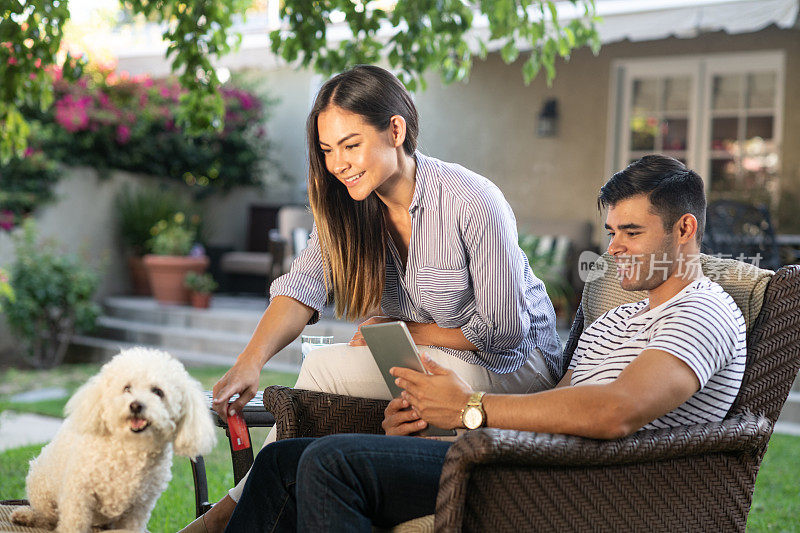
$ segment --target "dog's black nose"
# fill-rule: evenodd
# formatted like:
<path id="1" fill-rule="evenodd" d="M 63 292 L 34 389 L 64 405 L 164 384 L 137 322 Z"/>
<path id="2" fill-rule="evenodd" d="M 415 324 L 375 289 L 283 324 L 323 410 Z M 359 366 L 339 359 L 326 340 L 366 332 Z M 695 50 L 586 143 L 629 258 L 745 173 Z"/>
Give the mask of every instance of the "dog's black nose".
<path id="1" fill-rule="evenodd" d="M 130 411 L 134 414 L 138 414 L 142 411 L 144 407 L 140 402 L 136 401 L 134 401 L 129 405 Z"/>

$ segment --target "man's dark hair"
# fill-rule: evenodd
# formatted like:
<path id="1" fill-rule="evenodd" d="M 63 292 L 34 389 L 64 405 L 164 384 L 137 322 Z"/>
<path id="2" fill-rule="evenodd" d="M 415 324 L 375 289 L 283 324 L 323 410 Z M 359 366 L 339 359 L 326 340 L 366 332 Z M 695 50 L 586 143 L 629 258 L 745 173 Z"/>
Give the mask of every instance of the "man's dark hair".
<path id="1" fill-rule="evenodd" d="M 698 222 L 697 235 L 697 242 L 701 243 L 705 224 L 706 202 L 703 181 L 698 174 L 688 168 L 677 159 L 661 155 L 648 155 L 628 165 L 625 169 L 614 174 L 600 190 L 598 197 L 598 209 L 612 207 L 620 201 L 642 194 L 647 195 L 654 210 L 661 218 L 666 231 L 671 231 L 675 224 L 686 213 L 694 215 Z"/>

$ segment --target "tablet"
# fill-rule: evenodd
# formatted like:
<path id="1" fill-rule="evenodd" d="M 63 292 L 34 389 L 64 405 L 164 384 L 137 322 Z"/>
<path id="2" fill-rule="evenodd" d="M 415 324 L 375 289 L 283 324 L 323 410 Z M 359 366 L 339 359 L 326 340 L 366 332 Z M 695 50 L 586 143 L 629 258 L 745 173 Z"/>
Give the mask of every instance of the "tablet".
<path id="1" fill-rule="evenodd" d="M 423 366 L 418 352 L 405 322 L 399 321 L 386 323 L 362 326 L 361 332 L 384 379 L 393 398 L 399 397 L 402 389 L 395 384 L 395 377 L 388 371 L 393 367 L 405 367 L 423 373 L 428 373 Z M 446 430 L 430 425 L 418 434 L 425 436 L 449 436 L 456 435 L 455 430 Z"/>

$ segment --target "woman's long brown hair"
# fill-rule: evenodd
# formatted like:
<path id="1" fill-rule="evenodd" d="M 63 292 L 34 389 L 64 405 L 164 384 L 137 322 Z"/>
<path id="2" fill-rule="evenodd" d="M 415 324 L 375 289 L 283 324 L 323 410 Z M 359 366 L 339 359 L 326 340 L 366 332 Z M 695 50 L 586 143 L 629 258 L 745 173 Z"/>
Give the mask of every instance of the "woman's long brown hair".
<path id="1" fill-rule="evenodd" d="M 374 192 L 362 201 L 353 201 L 344 185 L 327 170 L 319 142 L 318 115 L 332 105 L 362 116 L 366 122 L 380 131 L 384 131 L 389 127 L 391 116 L 401 115 L 406 121 L 406 136 L 403 147 L 407 155 L 414 155 L 418 130 L 418 115 L 410 96 L 399 80 L 386 70 L 373 66 L 361 65 L 336 76 L 324 84 L 318 93 L 306 124 L 309 164 L 308 193 L 322 253 L 326 288 L 333 291 L 336 316 L 354 321 L 379 307 L 385 284 L 386 254 L 386 223 L 383 215 L 384 205 Z"/>

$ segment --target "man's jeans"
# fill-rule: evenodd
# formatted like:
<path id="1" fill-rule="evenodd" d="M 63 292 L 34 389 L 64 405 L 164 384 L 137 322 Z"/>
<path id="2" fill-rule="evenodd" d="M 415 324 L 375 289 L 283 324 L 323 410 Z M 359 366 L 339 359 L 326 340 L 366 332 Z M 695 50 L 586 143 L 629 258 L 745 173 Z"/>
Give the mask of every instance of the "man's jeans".
<path id="1" fill-rule="evenodd" d="M 378 526 L 389 527 L 407 520 L 433 513 L 444 457 L 451 443 L 413 437 L 394 437 L 377 435 L 343 434 L 314 439 L 287 439 L 267 445 L 257 456 L 241 497 L 226 530 L 231 533 L 264 531 L 269 532 L 299 531 L 304 532 L 371 532 L 373 523 Z"/>

